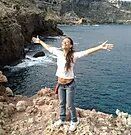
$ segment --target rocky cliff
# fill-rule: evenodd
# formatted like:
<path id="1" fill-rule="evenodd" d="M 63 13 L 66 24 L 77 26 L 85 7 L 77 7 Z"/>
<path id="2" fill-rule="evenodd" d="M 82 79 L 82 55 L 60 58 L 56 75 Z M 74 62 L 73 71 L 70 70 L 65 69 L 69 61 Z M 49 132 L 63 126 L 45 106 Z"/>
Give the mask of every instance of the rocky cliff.
<path id="1" fill-rule="evenodd" d="M 19 0 L 1 0 L 0 3 L 0 66 L 8 64 L 10 64 L 24 57 L 25 53 L 24 52 L 24 44 L 31 41 L 31 37 L 34 35 L 40 34 L 43 35 L 61 35 L 63 34 L 61 30 L 58 29 L 56 24 L 52 21 L 51 20 L 45 21 L 45 15 L 46 11 L 44 10 L 45 9 L 41 10 L 36 7 L 36 3 L 32 0 L 21 1 Z"/>
<path id="2" fill-rule="evenodd" d="M 127 12 L 127 9 L 123 7 L 123 5 L 118 3 L 117 2 L 115 6 L 114 3 L 112 3 L 107 0 L 93 0 L 89 1 L 81 0 L 77 1 L 79 0 L 74 0 L 73 3 L 74 3 L 74 7 L 73 8 L 76 13 L 79 17 L 84 17 L 88 19 L 93 23 L 125 23 L 129 20 L 131 20 L 131 8 Z"/>
<path id="3" fill-rule="evenodd" d="M 94 24 L 99 23 L 101 24 L 106 23 L 131 23 L 131 3 L 129 2 L 125 2 L 114 0 L 63 0 L 65 1 L 57 0 L 51 0 L 53 1 L 47 0 L 41 0 L 41 3 L 47 2 L 46 3 L 50 4 L 50 8 L 47 9 L 47 11 L 52 10 L 53 15 L 55 12 L 55 20 L 59 22 L 57 23 L 73 23 L 77 24 L 81 18 L 84 18 L 84 22 L 82 23 L 91 23 L 89 24 L 96 23 Z M 41 9 L 45 4 L 40 4 Z M 36 4 L 38 1 L 40 0 L 36 0 Z M 50 13 L 50 18 L 51 16 L 51 11 Z"/>
<path id="4" fill-rule="evenodd" d="M 69 132 L 68 130 L 70 122 L 70 114 L 71 113 L 67 112 L 67 117 L 65 125 L 60 127 L 61 128 L 55 128 L 53 123 L 59 118 L 59 103 L 57 98 L 53 91 L 49 88 L 44 88 L 40 90 L 37 94 L 30 98 L 21 96 L 22 95 L 14 95 L 11 89 L 10 88 L 6 88 L 0 84 L 0 135 L 130 135 L 131 131 L 131 117 L 128 113 L 120 112 L 117 108 L 116 112 L 117 116 L 114 116 L 110 114 L 106 114 L 101 112 L 97 112 L 93 109 L 94 110 L 86 110 L 78 108 L 77 107 L 77 112 L 79 123 L 78 127 L 77 128 L 74 132 Z M 6 82 L 7 78 L 0 71 L 0 83 L 2 82 Z"/>

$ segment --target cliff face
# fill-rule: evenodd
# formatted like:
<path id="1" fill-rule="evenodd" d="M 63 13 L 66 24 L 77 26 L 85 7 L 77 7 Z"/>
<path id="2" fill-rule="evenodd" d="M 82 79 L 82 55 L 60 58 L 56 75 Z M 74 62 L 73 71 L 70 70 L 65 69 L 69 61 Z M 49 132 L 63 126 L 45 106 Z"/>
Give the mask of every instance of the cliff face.
<path id="1" fill-rule="evenodd" d="M 45 21 L 45 9 L 41 10 L 37 8 L 35 2 L 33 2 L 33 0 L 22 1 L 18 0 L 12 0 L 14 1 L 8 0 L 2 0 L 0 3 L 0 49 L 0 66 L 6 65 L 16 61 L 24 57 L 25 53 L 24 52 L 24 45 L 26 42 L 30 42 L 31 40 L 32 35 L 42 34 L 51 35 L 61 35 L 63 34 L 62 31 L 57 28 L 55 23 L 54 22 L 49 20 L 47 21 Z"/>
<path id="2" fill-rule="evenodd" d="M 52 13 L 55 13 L 55 17 L 57 14 L 57 18 L 59 18 L 55 20 L 58 21 L 60 23 L 67 23 L 71 22 L 77 23 L 78 20 L 82 18 L 86 19 L 87 21 L 85 22 L 90 23 L 131 23 L 131 3 L 121 2 L 118 1 L 118 2 L 114 0 L 115 1 L 107 0 L 63 0 L 65 1 L 57 0 L 51 0 L 53 1 L 47 0 L 42 0 L 41 3 L 42 3 L 46 2 L 46 4 L 48 3 L 50 6 L 51 7 L 46 10 L 52 10 Z M 44 4 L 40 4 L 40 7 L 43 7 Z M 36 3 L 39 1 L 40 0 L 37 0 Z"/>
<path id="3" fill-rule="evenodd" d="M 99 0 L 101 1 L 96 0 L 92 0 L 88 1 L 82 0 L 76 1 L 78 0 L 74 0 L 73 2 L 74 7 L 73 8 L 76 13 L 79 17 L 84 17 L 90 20 L 92 21 L 90 22 L 97 23 L 125 23 L 126 21 L 131 19 L 131 9 L 127 11 L 127 9 L 121 4 L 123 3 L 115 3 L 115 4 L 110 2 L 107 0 L 103 1 L 105 0 Z"/>
<path id="4" fill-rule="evenodd" d="M 23 56 L 23 50 L 24 38 L 22 34 L 21 33 L 21 27 L 17 22 L 14 16 L 14 10 L 5 6 L 5 4 L 1 3 L 0 4 L 0 14 L 1 12 L 0 17 L 0 65 L 13 61 L 13 60 L 22 56 Z"/>
<path id="5" fill-rule="evenodd" d="M 125 4 L 124 6 L 124 3 L 112 3 L 107 0 L 88 0 L 90 1 L 82 0 L 72 0 L 71 4 L 72 6 L 73 11 L 77 14 L 79 18 L 81 18 L 83 17 L 90 21 L 92 23 L 127 23 L 127 19 L 129 21 L 131 18 L 131 8 L 128 8 L 128 11 Z M 63 9 L 67 6 L 66 5 L 66 4 L 63 5 Z"/>

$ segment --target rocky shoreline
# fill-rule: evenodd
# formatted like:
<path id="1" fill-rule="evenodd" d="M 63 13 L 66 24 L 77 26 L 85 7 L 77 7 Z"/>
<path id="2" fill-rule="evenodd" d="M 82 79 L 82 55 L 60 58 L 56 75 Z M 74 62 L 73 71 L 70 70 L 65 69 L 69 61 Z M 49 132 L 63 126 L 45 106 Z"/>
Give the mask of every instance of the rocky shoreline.
<path id="1" fill-rule="evenodd" d="M 32 36 L 36 36 L 37 34 L 42 35 L 50 35 L 54 36 L 59 35 L 63 35 L 63 33 L 59 28 L 58 30 L 57 25 L 54 21 L 50 20 L 46 21 L 45 18 L 45 16 L 46 12 L 37 8 L 36 5 L 33 0 L 22 1 L 18 0 L 1 0 L 0 5 L 0 52 L 0 67 L 4 66 L 5 65 L 11 64 L 23 58 L 24 58 L 25 54 L 24 48 L 26 44 L 31 42 L 31 40 Z"/>
<path id="2" fill-rule="evenodd" d="M 117 117 L 112 115 L 100 112 L 96 112 L 95 109 L 91 110 L 86 110 L 78 108 L 77 109 L 77 113 L 80 123 L 78 126 L 76 131 L 72 132 L 72 133 L 68 131 L 68 129 L 70 121 L 70 115 L 68 111 L 67 113 L 67 120 L 66 125 L 62 126 L 59 128 L 54 128 L 53 123 L 58 119 L 59 109 L 59 103 L 57 97 L 54 92 L 49 88 L 44 88 L 40 90 L 37 94 L 32 97 L 26 97 L 19 95 L 14 95 L 11 89 L 9 88 L 5 88 L 2 84 L 3 82 L 7 82 L 7 78 L 0 71 L 0 135 L 131 135 L 131 116 L 127 113 L 121 112 L 118 110 L 116 110 Z"/>

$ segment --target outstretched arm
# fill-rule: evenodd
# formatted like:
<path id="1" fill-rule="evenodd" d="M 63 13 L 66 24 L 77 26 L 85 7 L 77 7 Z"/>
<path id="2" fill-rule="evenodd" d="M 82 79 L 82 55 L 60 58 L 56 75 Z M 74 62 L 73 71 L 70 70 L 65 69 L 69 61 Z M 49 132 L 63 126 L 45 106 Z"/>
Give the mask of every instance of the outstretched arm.
<path id="1" fill-rule="evenodd" d="M 101 50 L 106 50 L 110 51 L 113 47 L 113 44 L 108 44 L 106 40 L 105 42 L 101 44 L 98 46 L 91 48 L 90 48 L 86 50 L 85 50 L 87 55 Z"/>
<path id="2" fill-rule="evenodd" d="M 113 47 L 113 44 L 107 44 L 107 41 L 105 41 L 105 42 L 101 44 L 98 46 L 91 48 L 88 49 L 83 51 L 77 52 L 74 53 L 74 57 L 77 59 L 78 58 L 82 58 L 80 57 L 86 56 L 95 52 L 102 50 L 106 50 L 110 51 Z"/>
<path id="3" fill-rule="evenodd" d="M 50 50 L 49 49 L 51 46 L 47 44 L 41 40 L 40 41 L 39 37 L 35 38 L 34 36 L 32 39 L 32 41 L 35 43 L 41 44 L 46 50 Z"/>
<path id="4" fill-rule="evenodd" d="M 36 37 L 38 38 L 33 37 L 32 40 L 35 44 L 36 43 L 40 44 L 47 50 L 51 53 L 57 56 L 59 55 L 61 51 L 56 47 L 53 47 L 47 44 L 41 40 L 40 40 L 38 36 Z"/>

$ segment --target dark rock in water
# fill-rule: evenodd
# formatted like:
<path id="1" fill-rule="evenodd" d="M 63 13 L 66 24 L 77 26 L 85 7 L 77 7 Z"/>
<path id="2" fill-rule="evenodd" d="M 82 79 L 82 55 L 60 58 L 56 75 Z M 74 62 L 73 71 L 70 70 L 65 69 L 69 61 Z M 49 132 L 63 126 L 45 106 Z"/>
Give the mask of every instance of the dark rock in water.
<path id="1" fill-rule="evenodd" d="M 33 57 L 36 57 L 34 58 L 45 56 L 45 54 L 42 50 L 41 52 L 37 52 Z"/>

